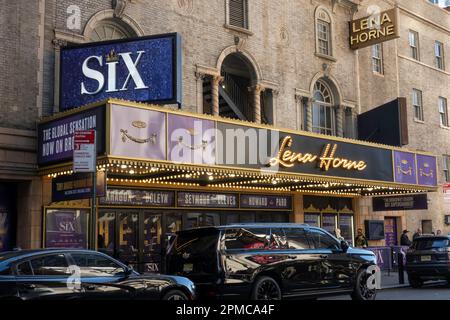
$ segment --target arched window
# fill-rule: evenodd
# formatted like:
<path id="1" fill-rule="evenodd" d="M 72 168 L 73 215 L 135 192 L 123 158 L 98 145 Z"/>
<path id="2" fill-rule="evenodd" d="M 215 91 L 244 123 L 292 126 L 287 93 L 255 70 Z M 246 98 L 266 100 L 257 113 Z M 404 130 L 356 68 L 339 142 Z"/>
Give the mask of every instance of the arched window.
<path id="1" fill-rule="evenodd" d="M 137 36 L 135 32 L 129 26 L 117 19 L 106 19 L 97 23 L 92 30 L 88 36 L 88 41 L 91 42 L 113 40 L 129 38 Z"/>
<path id="2" fill-rule="evenodd" d="M 334 101 L 332 93 L 330 89 L 326 83 L 320 80 L 315 83 L 314 89 L 312 111 L 312 131 L 318 133 L 330 135 L 336 135 L 335 124 L 335 120 Z"/>
<path id="3" fill-rule="evenodd" d="M 323 9 L 319 8 L 316 12 L 315 20 L 316 22 L 315 26 L 316 30 L 316 53 L 327 56 L 333 56 L 332 43 L 332 21 L 330 16 L 328 12 Z"/>

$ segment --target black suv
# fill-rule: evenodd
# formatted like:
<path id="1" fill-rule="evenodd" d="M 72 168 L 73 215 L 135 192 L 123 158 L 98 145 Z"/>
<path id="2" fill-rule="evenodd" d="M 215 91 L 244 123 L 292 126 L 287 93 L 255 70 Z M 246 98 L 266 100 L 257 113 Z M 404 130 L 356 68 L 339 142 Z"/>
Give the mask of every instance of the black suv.
<path id="1" fill-rule="evenodd" d="M 325 230 L 307 225 L 289 224 L 246 224 L 194 229 L 179 232 L 169 247 L 167 258 L 167 270 L 169 274 L 181 275 L 190 278 L 196 285 L 199 295 L 204 298 L 219 298 L 265 300 L 274 300 L 284 298 L 314 298 L 325 295 L 350 294 L 354 300 L 374 300 L 376 295 L 375 286 L 368 285 L 377 269 L 375 256 L 371 251 L 349 248 L 345 241 L 340 242 Z"/>
<path id="2" fill-rule="evenodd" d="M 415 288 L 420 288 L 425 280 L 437 280 L 441 279 L 450 281 L 450 238 L 447 236 L 422 236 L 414 240 L 412 246 L 408 250 L 406 256 L 406 268 L 410 285 Z"/>

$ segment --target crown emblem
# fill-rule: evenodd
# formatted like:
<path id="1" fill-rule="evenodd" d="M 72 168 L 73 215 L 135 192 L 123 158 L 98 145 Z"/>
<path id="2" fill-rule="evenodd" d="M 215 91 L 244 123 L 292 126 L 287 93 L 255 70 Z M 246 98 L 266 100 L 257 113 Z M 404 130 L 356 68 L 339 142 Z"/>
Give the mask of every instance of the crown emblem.
<path id="1" fill-rule="evenodd" d="M 408 163 L 408 161 L 406 160 L 402 160 L 401 163 L 405 165 L 409 164 Z"/>
<path id="2" fill-rule="evenodd" d="M 119 61 L 119 57 L 113 48 L 106 56 L 106 61 L 109 62 L 117 62 Z"/>
<path id="3" fill-rule="evenodd" d="M 424 163 L 424 168 L 429 168 L 430 166 L 428 163 Z"/>
<path id="4" fill-rule="evenodd" d="M 139 129 L 143 129 L 147 127 L 147 124 L 145 122 L 141 121 L 134 121 L 133 123 L 132 121 L 132 126 Z"/>

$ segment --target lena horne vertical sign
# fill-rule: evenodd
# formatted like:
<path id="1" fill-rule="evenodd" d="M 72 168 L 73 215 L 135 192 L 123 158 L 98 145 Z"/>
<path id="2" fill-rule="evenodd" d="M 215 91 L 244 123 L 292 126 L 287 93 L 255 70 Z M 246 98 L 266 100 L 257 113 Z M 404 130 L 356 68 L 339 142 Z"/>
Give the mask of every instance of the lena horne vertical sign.
<path id="1" fill-rule="evenodd" d="M 181 104 L 181 40 L 178 34 L 154 36 L 108 42 L 92 43 L 85 45 L 65 48 L 61 50 L 60 101 L 60 110 L 66 110 L 109 98 L 117 98 L 134 101 L 168 104 L 173 103 Z"/>

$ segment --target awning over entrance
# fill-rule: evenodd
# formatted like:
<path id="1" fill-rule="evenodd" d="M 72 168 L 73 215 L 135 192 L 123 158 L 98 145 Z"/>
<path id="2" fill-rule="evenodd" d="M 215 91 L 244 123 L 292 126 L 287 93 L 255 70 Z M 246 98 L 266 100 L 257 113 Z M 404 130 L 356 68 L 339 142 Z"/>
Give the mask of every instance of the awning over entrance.
<path id="1" fill-rule="evenodd" d="M 80 130 L 97 129 L 98 170 L 107 171 L 109 184 L 131 183 L 152 186 L 180 186 L 188 188 L 230 189 L 254 191 L 277 191 L 345 195 L 349 196 L 411 193 L 435 191 L 437 187 L 437 168 L 436 157 L 430 154 L 348 139 L 285 129 L 222 118 L 176 111 L 148 105 L 117 100 L 109 100 L 58 114 L 41 122 L 39 126 L 39 168 L 41 175 L 54 176 L 72 174 L 73 133 Z"/>

